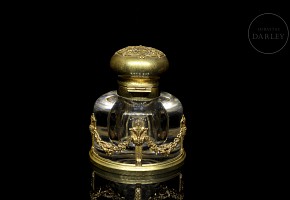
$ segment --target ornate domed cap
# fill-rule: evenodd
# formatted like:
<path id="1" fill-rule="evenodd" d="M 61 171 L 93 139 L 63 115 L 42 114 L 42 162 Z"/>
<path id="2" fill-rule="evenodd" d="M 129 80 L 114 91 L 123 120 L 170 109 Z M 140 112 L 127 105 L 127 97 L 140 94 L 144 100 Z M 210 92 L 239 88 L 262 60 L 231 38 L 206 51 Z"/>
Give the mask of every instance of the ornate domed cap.
<path id="1" fill-rule="evenodd" d="M 169 65 L 166 55 L 161 51 L 157 49 L 140 45 L 138 46 L 129 46 L 121 49 L 116 52 L 112 57 L 110 63 L 111 68 L 119 75 L 136 76 L 142 77 L 151 76 L 158 76 L 167 70 Z"/>

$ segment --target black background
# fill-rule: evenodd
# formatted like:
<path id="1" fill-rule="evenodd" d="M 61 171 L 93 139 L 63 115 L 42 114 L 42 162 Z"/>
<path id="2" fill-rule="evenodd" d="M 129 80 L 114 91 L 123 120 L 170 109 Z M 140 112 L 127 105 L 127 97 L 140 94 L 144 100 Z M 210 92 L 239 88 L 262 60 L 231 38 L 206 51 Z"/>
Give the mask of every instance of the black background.
<path id="1" fill-rule="evenodd" d="M 214 4 L 204 5 L 148 2 L 136 3 L 120 3 L 85 5 L 76 3 L 62 5 L 42 5 L 25 13 L 24 18 L 17 18 L 17 30 L 14 37 L 19 43 L 19 50 L 23 57 L 22 66 L 18 72 L 20 82 L 17 89 L 16 102 L 21 101 L 24 108 L 20 109 L 16 106 L 28 134 L 22 138 L 26 143 L 22 149 L 23 153 L 16 162 L 16 170 L 22 169 L 21 176 L 16 176 L 19 181 L 19 189 L 23 188 L 23 194 L 29 193 L 30 197 L 51 197 L 55 199 L 88 199 L 90 187 L 90 169 L 88 153 L 90 146 L 90 134 L 88 128 L 94 102 L 101 95 L 117 88 L 117 76 L 110 70 L 109 61 L 114 52 L 126 46 L 141 45 L 157 48 L 165 53 L 170 63 L 169 70 L 160 78 L 160 89 L 174 95 L 182 102 L 187 120 L 188 131 L 185 140 L 185 149 L 187 153 L 185 164 L 185 199 L 224 198 L 229 199 L 272 196 L 276 197 L 286 191 L 286 186 L 280 182 L 286 178 L 286 150 L 285 139 L 287 132 L 282 127 L 287 121 L 288 108 L 289 62 L 289 43 L 277 54 L 265 55 L 258 52 L 249 44 L 247 33 L 251 21 L 261 13 L 272 12 L 282 17 L 289 25 L 290 21 L 282 5 L 259 6 L 235 4 Z"/>

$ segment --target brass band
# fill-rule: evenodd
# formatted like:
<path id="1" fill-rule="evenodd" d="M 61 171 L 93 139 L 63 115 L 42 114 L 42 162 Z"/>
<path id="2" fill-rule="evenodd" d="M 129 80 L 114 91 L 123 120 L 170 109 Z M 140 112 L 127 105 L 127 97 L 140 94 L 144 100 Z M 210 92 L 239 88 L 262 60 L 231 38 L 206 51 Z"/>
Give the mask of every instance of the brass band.
<path id="1" fill-rule="evenodd" d="M 89 153 L 91 161 L 99 168 L 103 170 L 114 174 L 118 174 L 124 176 L 130 176 L 130 179 L 132 179 L 132 176 L 135 176 L 141 180 L 144 179 L 144 175 L 148 178 L 147 176 L 153 176 L 173 171 L 179 168 L 183 165 L 186 154 L 184 150 L 181 150 L 181 152 L 177 157 L 161 162 L 149 164 L 144 164 L 141 166 L 137 166 L 134 164 L 121 163 L 112 161 L 108 159 L 102 157 L 97 154 L 91 149 Z M 136 181 L 136 178 L 132 180 Z"/>

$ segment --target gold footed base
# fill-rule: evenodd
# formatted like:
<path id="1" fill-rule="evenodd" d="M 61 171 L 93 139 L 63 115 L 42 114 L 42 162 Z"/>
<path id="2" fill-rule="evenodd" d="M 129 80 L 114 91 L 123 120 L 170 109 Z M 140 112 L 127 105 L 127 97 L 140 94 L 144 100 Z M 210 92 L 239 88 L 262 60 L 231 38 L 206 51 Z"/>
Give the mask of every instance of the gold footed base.
<path id="1" fill-rule="evenodd" d="M 181 153 L 177 157 L 161 162 L 148 164 L 144 164 L 141 166 L 137 166 L 133 164 L 121 163 L 112 161 L 108 159 L 102 157 L 97 154 L 91 149 L 89 153 L 92 164 L 97 167 L 101 171 L 100 176 L 108 176 L 107 179 L 112 179 L 116 178 L 121 177 L 120 180 L 124 180 L 127 184 L 129 180 L 126 177 L 128 176 L 132 183 L 136 183 L 137 180 L 141 182 L 146 181 L 152 182 L 150 178 L 151 176 L 154 177 L 153 182 L 157 178 L 158 179 L 169 178 L 171 173 L 173 174 L 183 165 L 186 155 L 185 151 L 181 149 Z M 112 180 L 115 181 L 117 180 Z"/>

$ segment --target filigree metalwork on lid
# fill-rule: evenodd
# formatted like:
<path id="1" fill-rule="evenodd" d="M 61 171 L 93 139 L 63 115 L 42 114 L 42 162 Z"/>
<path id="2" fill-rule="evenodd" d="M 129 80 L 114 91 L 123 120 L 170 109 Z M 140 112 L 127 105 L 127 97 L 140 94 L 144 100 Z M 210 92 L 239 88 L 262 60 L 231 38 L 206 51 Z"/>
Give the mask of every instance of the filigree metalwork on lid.
<path id="1" fill-rule="evenodd" d="M 169 65 L 166 55 L 161 51 L 157 49 L 151 47 L 141 46 L 129 46 L 115 52 L 111 59 L 110 64 L 111 68 L 119 75 L 124 76 L 145 76 L 147 77 L 158 76 L 167 70 Z"/>
<path id="2" fill-rule="evenodd" d="M 160 58 L 166 56 L 163 52 L 157 49 L 150 47 L 148 47 L 140 45 L 138 46 L 129 46 L 119 50 L 115 53 L 126 57 L 127 56 L 133 56 L 141 58 L 139 59 L 144 59 L 146 57 L 156 57 Z"/>

